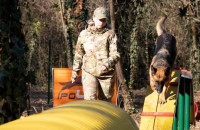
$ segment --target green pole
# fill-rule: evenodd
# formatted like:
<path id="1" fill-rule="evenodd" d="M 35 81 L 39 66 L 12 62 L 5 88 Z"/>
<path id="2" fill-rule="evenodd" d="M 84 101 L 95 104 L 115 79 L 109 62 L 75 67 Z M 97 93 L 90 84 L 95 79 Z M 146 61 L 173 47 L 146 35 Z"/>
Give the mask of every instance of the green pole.
<path id="1" fill-rule="evenodd" d="M 178 109 L 179 107 L 178 112 L 178 118 L 179 122 L 178 120 L 178 126 L 179 130 L 183 130 L 184 122 L 184 115 L 183 117 L 184 113 L 184 78 L 181 77 L 179 89 L 179 98 Z"/>
<path id="2" fill-rule="evenodd" d="M 190 114 L 190 86 L 191 88 L 190 83 L 191 80 L 189 79 L 185 79 L 185 116 L 184 127 L 185 129 L 183 130 L 189 130 L 189 126 Z"/>
<path id="3" fill-rule="evenodd" d="M 172 130 L 177 130 L 177 107 L 178 109 L 177 105 L 178 105 L 176 102 L 176 107 L 174 115 L 173 127 Z M 178 99 L 177 98 L 177 100 L 178 100 Z"/>
<path id="4" fill-rule="evenodd" d="M 49 40 L 49 59 L 48 72 L 48 105 L 50 102 L 50 73 L 51 69 L 50 71 L 51 67 L 51 40 Z"/>

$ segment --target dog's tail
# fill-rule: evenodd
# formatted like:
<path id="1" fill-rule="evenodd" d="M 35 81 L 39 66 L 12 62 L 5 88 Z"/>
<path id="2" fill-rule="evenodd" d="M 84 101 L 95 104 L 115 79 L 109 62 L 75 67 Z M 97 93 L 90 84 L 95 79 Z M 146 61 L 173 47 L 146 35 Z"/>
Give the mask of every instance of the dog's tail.
<path id="1" fill-rule="evenodd" d="M 158 36 L 162 35 L 165 31 L 163 25 L 167 17 L 165 14 L 162 18 L 161 17 L 156 26 L 156 29 Z"/>

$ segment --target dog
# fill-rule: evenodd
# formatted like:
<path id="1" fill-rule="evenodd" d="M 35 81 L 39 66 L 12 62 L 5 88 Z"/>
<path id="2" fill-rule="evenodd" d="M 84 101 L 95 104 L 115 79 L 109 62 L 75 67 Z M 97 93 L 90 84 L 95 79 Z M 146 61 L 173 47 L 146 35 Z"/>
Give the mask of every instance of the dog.
<path id="1" fill-rule="evenodd" d="M 176 40 L 174 36 L 170 34 L 167 33 L 164 29 L 163 25 L 167 17 L 168 16 L 164 16 L 157 22 L 156 29 L 158 36 L 156 42 L 155 41 L 156 46 L 153 58 L 151 62 L 149 70 L 150 80 L 150 85 L 151 89 L 158 92 L 160 96 L 159 97 L 159 103 L 162 104 L 166 103 L 166 94 L 167 88 L 169 84 L 169 81 L 171 73 L 175 60 L 177 52 L 176 44 Z"/>

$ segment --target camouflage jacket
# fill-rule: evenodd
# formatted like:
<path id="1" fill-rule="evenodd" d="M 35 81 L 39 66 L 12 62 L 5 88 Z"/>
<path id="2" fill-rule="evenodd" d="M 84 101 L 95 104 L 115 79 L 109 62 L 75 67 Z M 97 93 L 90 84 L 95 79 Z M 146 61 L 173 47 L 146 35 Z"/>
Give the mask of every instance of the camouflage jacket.
<path id="1" fill-rule="evenodd" d="M 76 46 L 75 55 L 74 59 L 73 66 L 72 78 L 76 78 L 81 68 L 85 71 L 95 76 L 113 75 L 115 70 L 114 64 L 115 65 L 116 64 L 120 57 L 120 55 L 117 51 L 117 39 L 116 34 L 114 34 L 112 30 L 111 30 L 106 27 L 102 29 L 96 30 L 95 31 L 94 26 L 93 24 L 89 24 L 87 28 L 81 32 L 78 38 L 77 44 Z M 108 70 L 106 71 L 101 71 L 100 69 L 103 64 Z"/>

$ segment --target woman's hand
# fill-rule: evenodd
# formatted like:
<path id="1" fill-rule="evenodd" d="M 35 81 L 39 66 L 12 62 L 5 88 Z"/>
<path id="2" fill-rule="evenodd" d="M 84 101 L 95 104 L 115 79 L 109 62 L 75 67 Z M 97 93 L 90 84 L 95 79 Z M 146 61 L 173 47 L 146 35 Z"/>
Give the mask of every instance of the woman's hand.
<path id="1" fill-rule="evenodd" d="M 75 79 L 73 78 L 71 78 L 72 83 L 76 82 L 75 81 Z"/>

